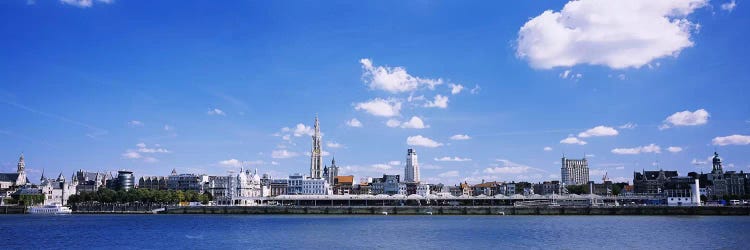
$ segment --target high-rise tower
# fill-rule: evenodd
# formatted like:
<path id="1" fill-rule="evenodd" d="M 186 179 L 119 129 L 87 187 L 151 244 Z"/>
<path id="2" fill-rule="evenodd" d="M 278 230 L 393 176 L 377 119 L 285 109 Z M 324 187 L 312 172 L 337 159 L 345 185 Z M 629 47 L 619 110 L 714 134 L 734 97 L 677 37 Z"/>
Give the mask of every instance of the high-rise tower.
<path id="1" fill-rule="evenodd" d="M 561 163 L 562 163 L 561 170 L 561 182 L 565 185 L 583 185 L 589 183 L 589 169 L 587 160 L 584 155 L 584 159 L 569 159 L 562 156 Z"/>
<path id="2" fill-rule="evenodd" d="M 405 171 L 404 180 L 406 182 L 419 182 L 420 180 L 420 174 L 418 160 L 416 152 L 414 149 L 408 149 L 407 152 Z"/>
<path id="3" fill-rule="evenodd" d="M 310 178 L 315 179 L 321 179 L 322 175 L 322 158 L 321 139 L 320 128 L 318 118 L 316 113 L 314 128 L 314 134 L 312 137 L 311 166 L 310 164 Z"/>

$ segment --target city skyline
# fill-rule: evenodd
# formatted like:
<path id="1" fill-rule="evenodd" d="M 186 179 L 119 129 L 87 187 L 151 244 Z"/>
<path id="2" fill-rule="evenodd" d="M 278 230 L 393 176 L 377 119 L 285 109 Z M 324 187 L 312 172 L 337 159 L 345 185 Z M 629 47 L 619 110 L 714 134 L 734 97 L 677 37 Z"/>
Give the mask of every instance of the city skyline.
<path id="1" fill-rule="evenodd" d="M 750 23 L 743 6 L 723 7 L 731 1 L 665 1 L 664 10 L 634 13 L 629 8 L 603 9 L 591 1 L 576 2 L 558 1 L 518 4 L 512 8 L 446 3 L 365 3 L 361 6 L 300 4 L 279 7 L 274 3 L 228 3 L 203 13 L 204 5 L 191 3 L 174 10 L 168 3 L 152 3 L 148 11 L 132 12 L 139 4 L 125 1 L 92 1 L 40 2 L 10 1 L 0 4 L 4 22 L 16 25 L 0 27 L 2 33 L 13 34 L 0 54 L 7 64 L 0 66 L 0 111 L 7 117 L 0 125 L 0 172 L 14 172 L 19 153 L 25 153 L 29 180 L 38 180 L 42 170 L 64 172 L 66 176 L 81 168 L 93 171 L 131 169 L 139 176 L 164 175 L 172 170 L 221 175 L 242 165 L 281 177 L 310 171 L 312 118 L 320 115 L 324 165 L 335 155 L 342 175 L 373 176 L 404 173 L 407 148 L 419 150 L 421 180 L 432 183 L 560 180 L 560 157 L 588 158 L 591 181 L 599 181 L 605 172 L 615 181 L 632 181 L 634 171 L 664 168 L 686 172 L 710 172 L 713 152 L 720 152 L 727 170 L 750 171 L 750 105 L 745 96 L 749 74 L 743 68 L 748 52 L 741 43 L 748 35 L 736 31 Z M 639 24 L 615 19 L 613 28 L 584 18 L 596 14 L 608 16 L 633 16 L 660 24 L 644 30 L 631 30 Z M 631 43 L 627 45 L 592 39 L 606 31 Z M 555 29 L 578 24 L 579 33 Z M 570 16 L 576 23 L 563 23 L 556 15 Z M 633 43 L 636 36 L 652 38 Z M 347 13 L 330 17 L 325 12 Z M 243 16 L 232 10 L 251 11 Z"/>

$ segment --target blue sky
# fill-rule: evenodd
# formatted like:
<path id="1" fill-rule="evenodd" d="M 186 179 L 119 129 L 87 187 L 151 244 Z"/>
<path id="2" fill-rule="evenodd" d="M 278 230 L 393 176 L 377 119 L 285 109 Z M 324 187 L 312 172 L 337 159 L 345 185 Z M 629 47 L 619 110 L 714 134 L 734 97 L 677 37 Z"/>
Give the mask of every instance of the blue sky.
<path id="1" fill-rule="evenodd" d="M 612 1 L 523 1 L 512 5 L 498 2 L 377 1 L 354 3 L 347 1 L 276 3 L 239 1 L 214 5 L 202 1 L 156 2 L 80 0 L 48 1 L 1 1 L 0 6 L 0 115 L 0 163 L 4 172 L 14 171 L 18 154 L 23 151 L 34 181 L 42 171 L 69 176 L 77 169 L 102 170 L 132 169 L 139 175 L 166 175 L 171 171 L 219 174 L 245 166 L 280 177 L 293 172 L 309 172 L 310 128 L 317 113 L 321 121 L 326 162 L 335 154 L 342 173 L 361 177 L 402 172 L 407 147 L 417 148 L 424 180 L 433 183 L 559 179 L 559 158 L 588 156 L 593 180 L 600 180 L 603 173 L 616 180 L 630 180 L 634 171 L 659 168 L 680 170 L 680 174 L 711 169 L 704 163 L 716 148 L 730 170 L 750 170 L 750 116 L 747 32 L 750 16 L 742 1 Z"/>

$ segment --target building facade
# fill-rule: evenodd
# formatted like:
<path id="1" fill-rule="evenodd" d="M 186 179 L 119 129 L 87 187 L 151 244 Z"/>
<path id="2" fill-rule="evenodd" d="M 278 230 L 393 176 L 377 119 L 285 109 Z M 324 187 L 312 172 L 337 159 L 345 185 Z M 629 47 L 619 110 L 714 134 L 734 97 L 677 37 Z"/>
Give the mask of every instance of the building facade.
<path id="1" fill-rule="evenodd" d="M 43 172 L 42 174 L 38 188 L 43 195 L 45 196 L 44 205 L 50 205 L 54 204 L 67 205 L 68 199 L 72 194 L 76 194 L 76 179 L 74 178 L 68 183 L 61 172 L 57 178 L 58 179 L 47 179 Z"/>
<path id="2" fill-rule="evenodd" d="M 634 189 L 634 193 L 639 194 L 660 194 L 664 189 L 667 182 L 672 178 L 678 176 L 677 171 L 669 171 L 659 170 L 657 171 L 644 171 L 641 173 L 635 172 L 633 182 Z"/>
<path id="3" fill-rule="evenodd" d="M 585 157 L 582 159 L 567 159 L 566 157 L 562 157 L 561 162 L 561 180 L 564 185 L 583 185 L 589 183 L 589 169 L 587 160 Z"/>
<path id="4" fill-rule="evenodd" d="M 90 172 L 80 169 L 75 173 L 73 178 L 77 182 L 76 191 L 79 194 L 83 192 L 95 192 L 102 188 L 107 187 L 107 182 L 111 180 L 112 178 L 110 174 L 105 172 Z"/>

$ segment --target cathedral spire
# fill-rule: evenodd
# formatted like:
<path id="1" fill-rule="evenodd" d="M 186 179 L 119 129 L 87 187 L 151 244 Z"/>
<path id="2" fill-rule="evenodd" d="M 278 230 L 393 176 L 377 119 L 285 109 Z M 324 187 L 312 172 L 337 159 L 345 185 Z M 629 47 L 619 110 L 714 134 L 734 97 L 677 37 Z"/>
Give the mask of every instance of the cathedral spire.
<path id="1" fill-rule="evenodd" d="M 314 135 L 312 135 L 312 147 L 310 157 L 311 155 L 310 174 L 310 178 L 315 179 L 321 179 L 322 175 L 322 161 L 321 136 L 318 116 L 317 113 L 315 117 L 314 130 Z"/>

